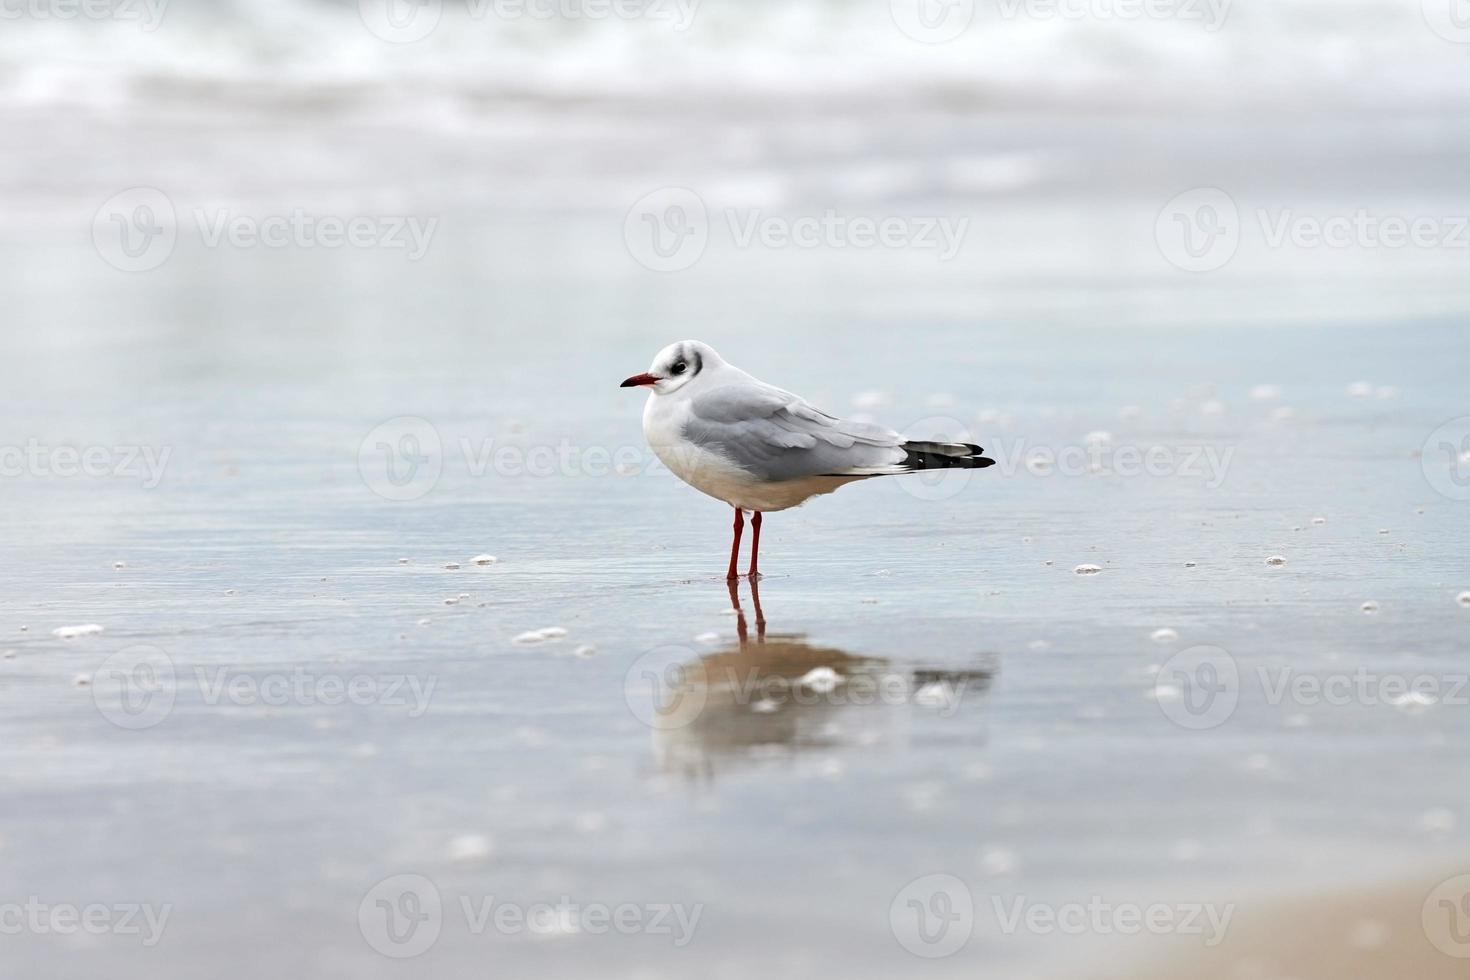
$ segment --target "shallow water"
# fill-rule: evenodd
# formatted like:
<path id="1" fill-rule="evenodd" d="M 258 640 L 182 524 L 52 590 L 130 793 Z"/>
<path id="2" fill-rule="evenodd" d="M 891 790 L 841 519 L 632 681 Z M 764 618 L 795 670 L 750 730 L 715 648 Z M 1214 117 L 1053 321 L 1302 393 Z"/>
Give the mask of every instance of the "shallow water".
<path id="1" fill-rule="evenodd" d="M 8 973 L 36 976 L 58 962 L 119 977 L 278 972 L 328 977 L 435 975 L 739 975 L 1046 974 L 1107 937 L 1005 933 L 992 901 L 1239 902 L 1293 888 L 1464 870 L 1470 802 L 1457 761 L 1466 721 L 1466 504 L 1433 432 L 1467 409 L 1464 281 L 1449 258 L 1251 252 L 1214 278 L 1191 279 L 1157 261 L 1152 221 L 1175 184 L 1116 173 L 1102 192 L 994 203 L 936 192 L 937 203 L 976 216 L 978 238 L 952 267 L 928 257 L 740 252 L 721 240 L 694 270 L 662 277 L 628 261 L 619 207 L 523 212 L 442 203 L 440 236 L 420 263 L 393 253 L 206 249 L 186 237 L 162 269 L 130 275 L 105 266 L 84 238 L 93 198 L 51 202 L 76 220 L 5 252 L 15 310 L 3 338 L 5 447 L 41 446 L 46 467 L 6 477 L 0 671 L 0 895 L 172 907 L 162 939 L 22 933 L 0 951 Z M 837 412 L 864 412 L 920 435 L 969 433 L 1002 462 L 988 472 L 870 482 L 765 520 L 760 641 L 749 584 L 741 585 L 746 644 L 723 577 L 730 512 L 652 466 L 638 427 L 642 395 L 615 387 L 668 340 L 702 337 L 743 367 Z M 970 941 L 947 959 L 916 959 L 909 898 L 936 913 L 931 874 L 954 875 L 976 903 Z M 442 901 L 438 939 L 415 960 L 382 955 L 384 908 L 414 914 L 398 874 L 428 878 Z M 699 907 L 691 942 L 654 930 L 596 935 L 587 907 Z M 504 904 L 577 903 L 536 929 L 475 930 L 474 912 L 488 896 Z M 1342 705 L 1270 694 L 1291 673 L 1340 678 L 1367 675 Z M 1171 655 L 1203 644 L 1223 650 L 1241 678 L 1219 701 L 1188 701 L 1219 678 Z M 61 446 L 104 449 L 106 476 L 55 476 Z M 741 683 L 802 676 L 824 664 L 846 679 L 827 694 Z M 1160 448 L 1156 473 L 1119 472 L 1122 447 Z M 1426 678 L 1438 703 L 1405 702 L 1383 679 Z M 1367 167 L 1333 193 L 1398 194 Z M 313 164 L 297 161 L 272 178 L 299 195 Z M 105 632 L 65 641 L 53 629 L 93 623 Z M 567 635 L 528 645 L 514 638 L 549 626 Z M 978 122 L 950 143 L 994 134 Z M 853 695 L 871 676 L 877 704 Z M 1453 209 L 1451 180 L 1433 198 Z"/>

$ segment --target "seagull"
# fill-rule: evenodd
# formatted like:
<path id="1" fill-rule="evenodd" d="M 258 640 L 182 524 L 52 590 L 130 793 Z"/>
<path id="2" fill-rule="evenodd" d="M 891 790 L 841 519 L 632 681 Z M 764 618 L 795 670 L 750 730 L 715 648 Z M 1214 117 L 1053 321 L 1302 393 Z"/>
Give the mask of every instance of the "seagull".
<path id="1" fill-rule="evenodd" d="M 907 440 L 897 432 L 875 424 L 840 419 L 815 408 L 799 396 L 763 382 L 725 361 L 710 345 L 692 340 L 673 343 L 657 353 L 648 371 L 626 378 L 619 387 L 646 387 L 651 391 L 643 412 L 643 434 L 659 460 L 687 484 L 734 507 L 733 539 L 727 581 L 737 580 L 737 564 L 746 510 L 752 514 L 753 539 L 748 576 L 756 581 L 762 513 L 787 509 L 855 481 L 938 468 L 986 468 L 996 461 L 982 455 L 982 447 L 972 444 Z"/>

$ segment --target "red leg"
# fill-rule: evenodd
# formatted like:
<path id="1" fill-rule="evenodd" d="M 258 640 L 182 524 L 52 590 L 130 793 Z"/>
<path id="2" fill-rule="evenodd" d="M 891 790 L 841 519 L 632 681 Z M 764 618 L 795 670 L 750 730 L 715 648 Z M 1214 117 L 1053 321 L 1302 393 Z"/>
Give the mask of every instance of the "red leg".
<path id="1" fill-rule="evenodd" d="M 746 646 L 748 639 L 748 628 L 744 612 L 739 600 L 737 579 L 727 579 L 727 585 L 733 608 L 737 615 L 737 635 L 742 649 Z"/>
<path id="2" fill-rule="evenodd" d="M 744 523 L 742 511 L 736 507 L 733 528 L 733 541 L 727 580 L 733 581 L 738 578 L 737 565 L 740 544 Z"/>
<path id="3" fill-rule="evenodd" d="M 766 622 L 764 617 L 759 595 L 758 583 L 759 575 L 754 575 L 750 581 L 750 588 L 754 605 L 757 630 L 757 642 L 765 643 Z M 743 611 L 741 617 L 743 626 Z"/>
<path id="4" fill-rule="evenodd" d="M 758 578 L 758 555 L 762 517 L 761 512 L 753 512 L 752 521 L 753 534 L 751 560 L 749 570 L 749 576 L 753 579 Z"/>

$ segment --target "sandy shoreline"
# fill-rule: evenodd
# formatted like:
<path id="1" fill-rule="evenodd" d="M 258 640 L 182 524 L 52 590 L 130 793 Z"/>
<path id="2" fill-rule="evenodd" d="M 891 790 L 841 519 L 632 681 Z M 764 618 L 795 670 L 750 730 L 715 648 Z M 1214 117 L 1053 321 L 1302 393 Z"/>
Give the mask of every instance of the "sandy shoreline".
<path id="1" fill-rule="evenodd" d="M 1390 978 L 1445 980 L 1470 976 L 1470 881 L 1463 871 L 1449 868 L 1443 878 L 1421 877 L 1413 882 L 1239 904 L 1225 939 L 1211 949 L 1181 938 L 1171 940 L 1173 950 L 1145 962 L 1090 975 L 1099 980 L 1129 977 L 1138 980 L 1313 980 L 1386 980 Z"/>

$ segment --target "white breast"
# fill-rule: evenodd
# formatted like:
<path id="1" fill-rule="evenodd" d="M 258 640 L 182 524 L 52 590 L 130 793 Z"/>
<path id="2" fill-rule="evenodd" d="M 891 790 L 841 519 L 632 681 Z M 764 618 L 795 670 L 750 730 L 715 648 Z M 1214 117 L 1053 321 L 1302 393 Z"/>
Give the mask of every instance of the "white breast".
<path id="1" fill-rule="evenodd" d="M 704 449 L 683 438 L 684 424 L 689 410 L 687 400 L 676 396 L 661 396 L 650 394 L 643 416 L 643 430 L 650 447 L 662 463 L 681 480 L 704 493 L 743 510 L 773 512 L 793 507 L 818 494 L 828 493 L 857 478 L 817 477 L 777 482 L 760 481 L 719 454 Z"/>

